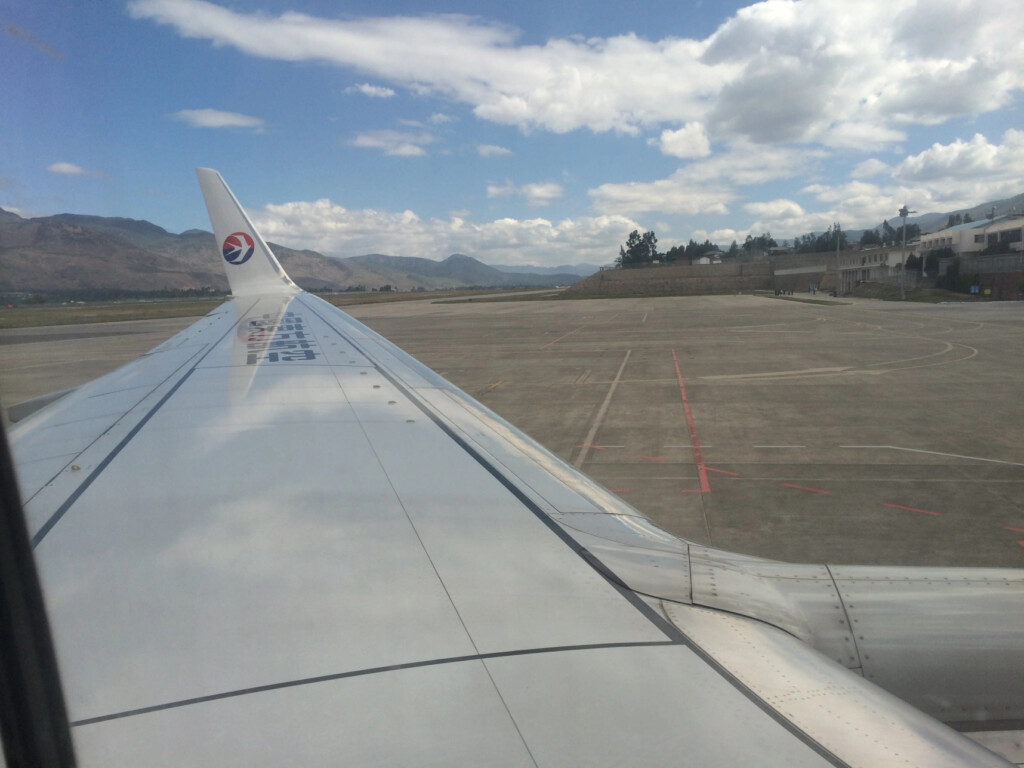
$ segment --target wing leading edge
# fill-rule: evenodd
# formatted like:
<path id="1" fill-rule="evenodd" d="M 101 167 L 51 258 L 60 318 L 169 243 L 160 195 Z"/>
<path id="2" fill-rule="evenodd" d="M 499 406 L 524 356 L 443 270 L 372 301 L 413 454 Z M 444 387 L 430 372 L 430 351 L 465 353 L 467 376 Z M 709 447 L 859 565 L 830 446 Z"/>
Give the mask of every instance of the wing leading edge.
<path id="1" fill-rule="evenodd" d="M 993 755 L 767 622 L 696 604 L 689 545 L 667 534 L 372 331 L 334 307 L 294 288 L 218 174 L 200 170 L 200 180 L 230 277 L 235 299 L 122 372 L 82 388 L 19 424 L 13 443 L 62 670 L 75 742 L 82 764 L 275 764 L 290 762 L 544 765 L 737 764 L 836 765 L 905 763 L 921 765 L 1005 764 Z"/>

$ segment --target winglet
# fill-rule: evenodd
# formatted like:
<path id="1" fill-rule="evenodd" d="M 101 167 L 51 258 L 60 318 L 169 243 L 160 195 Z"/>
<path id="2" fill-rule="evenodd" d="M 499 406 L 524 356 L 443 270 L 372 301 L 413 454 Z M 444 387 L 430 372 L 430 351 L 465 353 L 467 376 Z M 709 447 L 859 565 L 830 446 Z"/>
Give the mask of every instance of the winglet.
<path id="1" fill-rule="evenodd" d="M 276 294 L 293 295 L 301 291 L 287 275 L 238 202 L 219 173 L 213 169 L 197 168 L 196 172 L 218 246 L 221 251 L 232 294 L 236 296 Z"/>

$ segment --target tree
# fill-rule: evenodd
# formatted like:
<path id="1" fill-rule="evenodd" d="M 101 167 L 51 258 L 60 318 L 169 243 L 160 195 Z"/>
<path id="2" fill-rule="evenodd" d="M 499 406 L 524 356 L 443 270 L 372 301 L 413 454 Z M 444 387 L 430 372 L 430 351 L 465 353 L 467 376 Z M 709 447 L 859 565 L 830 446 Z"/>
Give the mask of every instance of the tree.
<path id="1" fill-rule="evenodd" d="M 764 253 L 768 252 L 770 248 L 777 247 L 777 243 L 768 231 L 756 237 L 754 237 L 748 234 L 742 248 L 749 253 L 755 251 Z"/>
<path id="2" fill-rule="evenodd" d="M 640 266 L 651 263 L 658 255 L 656 249 L 657 240 L 654 231 L 649 231 L 641 235 L 638 230 L 634 230 L 629 236 L 625 245 L 620 247 L 620 252 L 616 262 L 619 267 L 631 267 Z"/>
<path id="3" fill-rule="evenodd" d="M 796 248 L 798 252 L 809 253 L 836 251 L 838 241 L 839 248 L 845 248 L 847 244 L 847 235 L 837 223 L 819 236 L 805 235 L 799 239 L 799 244 Z M 884 222 L 882 226 L 887 226 Z"/>
<path id="4" fill-rule="evenodd" d="M 872 228 L 863 232 L 859 242 L 863 246 L 876 246 L 882 244 L 882 239 L 878 232 Z"/>
<path id="5" fill-rule="evenodd" d="M 695 240 L 691 239 L 687 245 L 685 250 L 685 254 L 691 265 L 693 261 L 710 252 L 718 250 L 717 246 L 708 239 L 699 245 Z"/>
<path id="6" fill-rule="evenodd" d="M 883 220 L 882 227 L 882 232 L 881 236 L 883 245 L 891 245 L 895 243 L 895 238 L 896 230 L 885 220 Z"/>
<path id="7" fill-rule="evenodd" d="M 919 224 L 908 224 L 906 228 L 906 241 L 910 242 L 917 238 L 919 238 L 921 233 Z M 894 245 L 901 245 L 903 242 L 903 227 L 901 226 L 894 231 Z"/>
<path id="8" fill-rule="evenodd" d="M 847 245 L 847 237 L 845 231 L 842 230 L 838 221 L 834 226 L 830 226 L 823 236 L 824 240 L 818 244 L 824 246 L 819 250 L 825 250 L 834 251 L 838 249 L 844 249 Z"/>
<path id="9" fill-rule="evenodd" d="M 674 262 L 685 257 L 685 246 L 675 245 L 668 250 L 664 255 L 665 260 L 669 262 Z"/>
<path id="10" fill-rule="evenodd" d="M 926 254 L 925 261 L 926 272 L 930 275 L 934 276 L 938 274 L 939 268 L 939 260 L 944 257 L 951 258 L 955 256 L 952 247 L 947 247 L 930 251 Z"/>
<path id="11" fill-rule="evenodd" d="M 961 263 L 959 257 L 955 257 L 947 267 L 946 273 L 938 278 L 937 283 L 938 287 L 952 291 L 969 292 L 969 286 L 966 281 L 961 278 L 960 273 Z"/>
<path id="12" fill-rule="evenodd" d="M 652 261 L 658 258 L 659 255 L 657 251 L 657 240 L 654 231 L 646 231 L 642 237 L 643 242 L 647 250 L 648 260 Z"/>
<path id="13" fill-rule="evenodd" d="M 740 249 L 737 241 L 733 240 L 731 243 L 727 253 L 729 256 L 734 257 L 738 255 Z"/>

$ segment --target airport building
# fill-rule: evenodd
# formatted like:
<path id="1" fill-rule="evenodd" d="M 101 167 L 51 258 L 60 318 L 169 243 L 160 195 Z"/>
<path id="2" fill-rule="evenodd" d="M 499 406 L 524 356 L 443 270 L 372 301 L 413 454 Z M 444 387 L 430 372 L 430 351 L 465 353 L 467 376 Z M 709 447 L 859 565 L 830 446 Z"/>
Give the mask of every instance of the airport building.
<path id="1" fill-rule="evenodd" d="M 853 250 L 841 251 L 838 257 L 839 281 L 839 294 L 849 293 L 861 282 L 891 282 L 898 279 L 902 255 L 902 244 L 898 246 L 887 246 L 863 250 Z M 906 253 L 907 258 L 919 252 L 920 242 L 907 242 Z M 917 275 L 908 274 L 908 278 L 916 281 Z"/>
<path id="2" fill-rule="evenodd" d="M 994 249 L 1005 243 L 1011 252 L 1020 252 L 1022 247 L 1022 230 L 1024 230 L 1024 215 L 1012 215 L 960 224 L 921 237 L 921 249 L 923 253 L 949 248 L 956 256 L 966 256 L 979 255 L 987 249 Z"/>

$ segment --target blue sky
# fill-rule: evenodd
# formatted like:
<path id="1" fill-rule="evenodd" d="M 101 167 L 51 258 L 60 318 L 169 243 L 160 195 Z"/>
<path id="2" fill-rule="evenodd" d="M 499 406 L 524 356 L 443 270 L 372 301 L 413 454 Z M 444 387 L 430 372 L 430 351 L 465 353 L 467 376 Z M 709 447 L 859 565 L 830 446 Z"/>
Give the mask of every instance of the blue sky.
<path id="1" fill-rule="evenodd" d="M 836 219 L 849 229 L 874 225 L 906 203 L 920 212 L 953 210 L 1024 191 L 1024 18 L 1017 0 L 771 0 L 756 4 L 724 2 L 441 2 L 332 2 L 309 0 L 133 0 L 129 2 L 17 2 L 0 8 L 0 56 L 5 96 L 0 101 L 0 207 L 28 216 L 68 212 L 147 219 L 172 231 L 209 227 L 192 169 L 199 164 L 220 170 L 268 239 L 341 257 L 376 252 L 436 258 L 460 251 L 494 264 L 609 263 L 631 229 L 655 229 L 662 247 L 707 237 L 724 245 L 767 230 L 780 239 L 823 229 Z"/>

